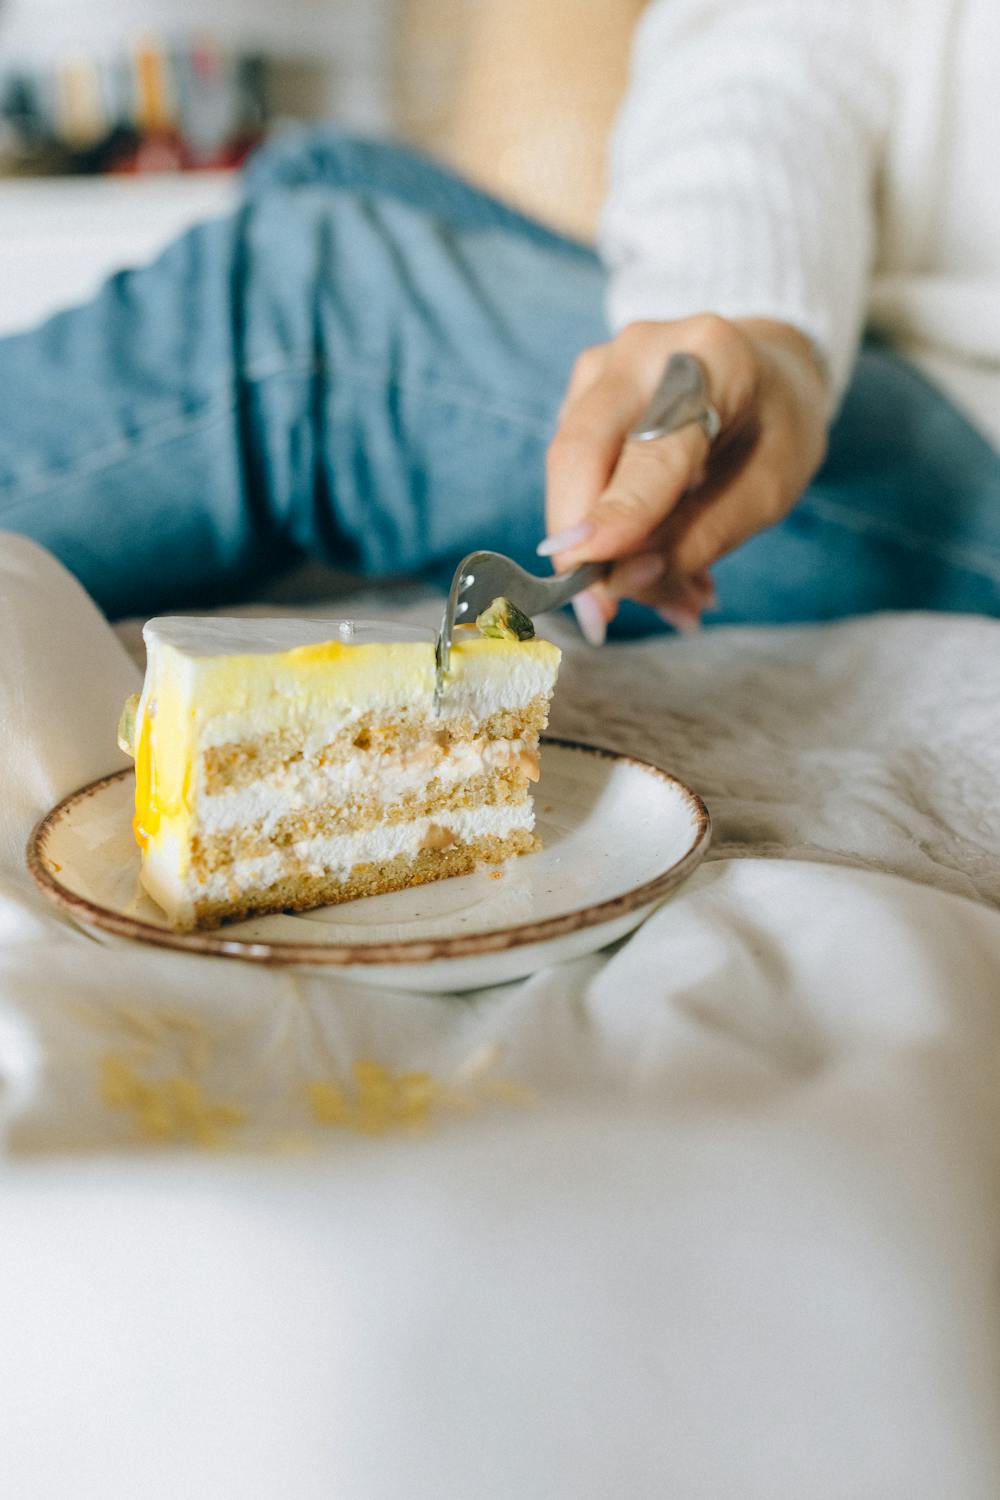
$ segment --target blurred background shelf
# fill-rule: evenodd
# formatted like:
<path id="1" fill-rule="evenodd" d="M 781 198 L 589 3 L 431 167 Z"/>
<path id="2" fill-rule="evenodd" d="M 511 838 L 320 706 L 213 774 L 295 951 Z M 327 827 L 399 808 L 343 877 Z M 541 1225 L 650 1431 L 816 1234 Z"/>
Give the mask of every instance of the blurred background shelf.
<path id="1" fill-rule="evenodd" d="M 624 80 L 631 29 L 643 0 L 285 0 L 279 5 L 261 0 L 0 0 L 0 76 L 21 69 L 48 71 L 53 86 L 83 89 L 73 106 L 87 118 L 87 63 L 118 58 L 135 71 L 138 56 L 146 55 L 146 111 L 158 109 L 155 59 L 177 48 L 214 48 L 219 56 L 257 57 L 266 63 L 268 98 L 263 134 L 323 119 L 366 134 L 390 135 L 431 150 L 475 180 L 557 227 L 586 239 L 592 232 L 603 189 L 606 134 Z M 232 172 L 162 170 L 127 176 L 0 176 L 0 332 L 28 326 L 45 314 L 91 295 L 106 275 L 120 267 L 144 263 L 191 223 L 229 209 L 239 189 Z"/>
<path id="2" fill-rule="evenodd" d="M 235 166 L 257 142 L 292 126 L 330 119 L 367 134 L 388 134 L 396 125 L 394 89 L 399 13 L 404 0 L 163 0 L 0 0 L 0 334 L 28 327 L 50 313 L 91 296 L 109 273 L 147 262 L 191 224 L 227 211 L 237 199 Z"/>
<path id="3" fill-rule="evenodd" d="M 400 0 L 284 0 L 280 6 L 247 0 L 0 0 L 0 167 L 9 172 L 70 172 L 228 166 L 236 163 L 265 134 L 284 123 L 334 118 L 355 131 L 386 134 L 393 124 L 393 58 Z"/>

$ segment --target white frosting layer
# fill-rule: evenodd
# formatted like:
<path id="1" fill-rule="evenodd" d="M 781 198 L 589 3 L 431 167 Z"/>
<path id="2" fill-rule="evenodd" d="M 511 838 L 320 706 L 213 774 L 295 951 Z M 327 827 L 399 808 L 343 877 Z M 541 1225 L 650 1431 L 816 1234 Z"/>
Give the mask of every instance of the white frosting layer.
<path id="1" fill-rule="evenodd" d="M 172 924 L 188 926 L 193 925 L 194 905 L 187 882 L 181 873 L 183 861 L 186 855 L 186 846 L 182 847 L 176 836 L 168 831 L 145 849 L 140 874 L 140 882 L 153 899 L 164 911 Z"/>
<path id="2" fill-rule="evenodd" d="M 435 637 L 431 628 L 394 623 L 329 619 L 188 617 L 153 618 L 144 626 L 143 633 L 147 646 L 163 643 L 190 657 L 268 654 L 289 651 L 302 646 L 319 645 L 332 640 L 352 644 L 383 644 L 395 642 L 433 642 Z"/>

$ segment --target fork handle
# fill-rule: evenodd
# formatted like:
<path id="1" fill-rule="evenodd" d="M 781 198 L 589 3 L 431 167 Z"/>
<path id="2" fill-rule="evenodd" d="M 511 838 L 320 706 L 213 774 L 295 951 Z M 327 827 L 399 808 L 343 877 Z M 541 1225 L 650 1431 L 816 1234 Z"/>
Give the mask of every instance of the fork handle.
<path id="1" fill-rule="evenodd" d="M 565 575 L 559 575 L 547 585 L 545 612 L 556 609 L 597 582 L 607 577 L 614 565 L 610 562 L 585 563 Z"/>

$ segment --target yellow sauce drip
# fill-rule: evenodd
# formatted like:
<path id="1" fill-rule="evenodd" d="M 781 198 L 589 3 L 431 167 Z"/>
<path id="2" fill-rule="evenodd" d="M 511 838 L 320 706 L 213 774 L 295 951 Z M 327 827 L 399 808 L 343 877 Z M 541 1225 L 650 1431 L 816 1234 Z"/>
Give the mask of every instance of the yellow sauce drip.
<path id="1" fill-rule="evenodd" d="M 184 820 L 190 813 L 192 781 L 193 715 L 181 702 L 170 681 L 161 683 L 155 699 L 150 699 L 136 725 L 135 768 L 136 784 L 133 832 L 139 847 L 145 852 L 171 828 L 176 834 L 178 820 Z"/>
<path id="2" fill-rule="evenodd" d="M 135 839 L 140 848 L 145 850 L 158 831 L 160 823 L 160 812 L 154 797 L 150 725 L 148 712 L 142 716 L 138 729 L 135 764 L 136 787 L 135 812 L 132 823 Z"/>

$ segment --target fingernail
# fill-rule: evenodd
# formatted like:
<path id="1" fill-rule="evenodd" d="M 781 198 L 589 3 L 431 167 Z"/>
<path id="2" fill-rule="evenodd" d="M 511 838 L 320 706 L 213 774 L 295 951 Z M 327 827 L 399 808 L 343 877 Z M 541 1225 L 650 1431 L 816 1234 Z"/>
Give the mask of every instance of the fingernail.
<path id="1" fill-rule="evenodd" d="M 597 647 L 604 645 L 607 629 L 606 618 L 598 600 L 589 589 L 588 590 L 576 596 L 572 602 L 579 626 L 584 637 L 590 645 Z"/>
<path id="2" fill-rule="evenodd" d="M 679 579 L 667 591 L 671 597 L 671 607 L 677 608 L 682 614 L 693 613 L 697 616 L 709 606 L 709 593 L 704 586 L 690 579 Z"/>
<path id="3" fill-rule="evenodd" d="M 700 614 L 677 607 L 670 606 L 660 608 L 657 612 L 662 619 L 680 633 L 684 635 L 691 635 L 697 633 L 701 627 Z"/>
<path id="4" fill-rule="evenodd" d="M 593 522 L 583 521 L 576 525 L 545 538 L 536 548 L 536 556 L 547 557 L 570 550 L 582 544 L 593 536 L 596 528 Z"/>
<path id="5" fill-rule="evenodd" d="M 719 601 L 714 579 L 711 574 L 704 573 L 687 580 L 698 592 L 702 608 L 713 609 L 718 606 Z"/>
<path id="6" fill-rule="evenodd" d="M 664 557 L 653 554 L 646 554 L 630 558 L 618 565 L 615 571 L 612 586 L 614 594 L 619 597 L 631 597 L 651 587 L 662 578 L 666 567 Z"/>

